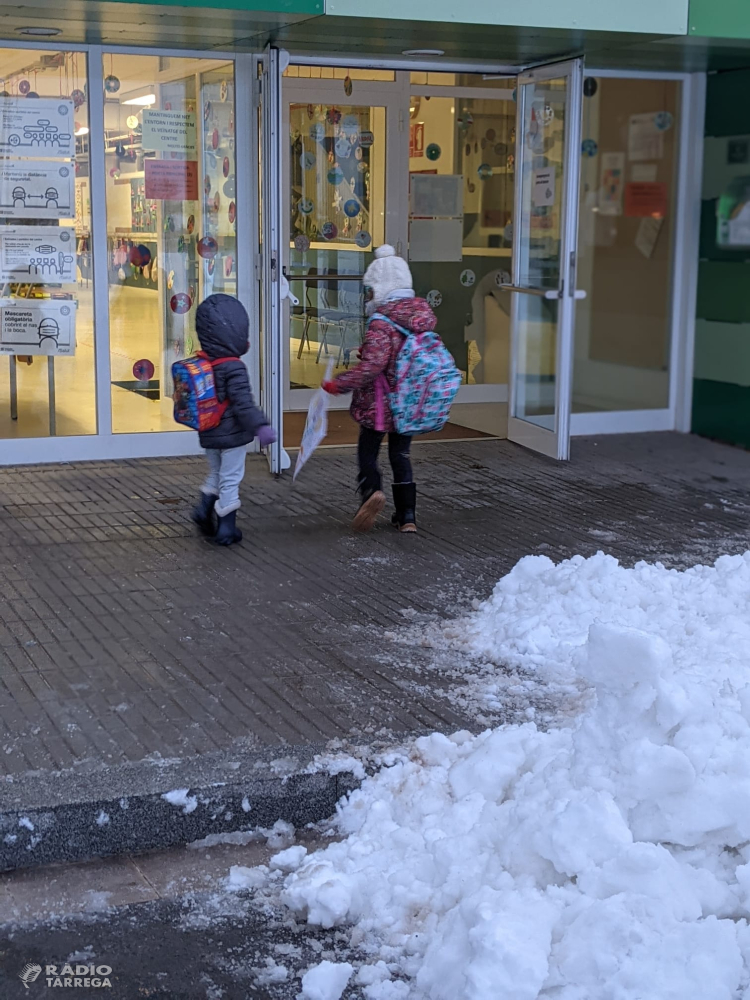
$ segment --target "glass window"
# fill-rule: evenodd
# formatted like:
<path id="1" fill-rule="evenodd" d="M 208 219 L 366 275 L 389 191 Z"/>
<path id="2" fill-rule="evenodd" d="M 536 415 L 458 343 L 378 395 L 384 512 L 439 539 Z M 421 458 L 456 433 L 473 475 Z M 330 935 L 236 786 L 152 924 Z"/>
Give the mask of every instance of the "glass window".
<path id="1" fill-rule="evenodd" d="M 672 269 L 679 146 L 681 82 L 673 80 L 589 77 L 584 88 L 578 271 L 577 286 L 588 294 L 576 307 L 573 413 L 667 408 L 669 404 L 669 365 L 672 313 Z"/>
<path id="2" fill-rule="evenodd" d="M 233 64 L 204 60 L 106 54 L 104 58 L 106 174 L 113 430 L 117 432 L 172 431 L 180 428 L 172 419 L 171 364 L 199 349 L 195 331 L 195 309 L 204 298 L 216 291 L 236 295 L 237 277 L 234 88 Z"/>
<path id="3" fill-rule="evenodd" d="M 85 55 L 73 52 L 0 49 L 0 326 L 0 435 L 4 438 L 96 434 L 95 361 L 88 141 L 89 126 Z"/>

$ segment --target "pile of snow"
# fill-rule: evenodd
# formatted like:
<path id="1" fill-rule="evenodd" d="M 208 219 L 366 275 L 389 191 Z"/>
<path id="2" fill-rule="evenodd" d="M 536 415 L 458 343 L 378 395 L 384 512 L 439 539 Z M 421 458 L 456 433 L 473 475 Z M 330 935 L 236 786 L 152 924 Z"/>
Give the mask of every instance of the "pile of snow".
<path id="1" fill-rule="evenodd" d="M 750 1000 L 750 606 L 750 553 L 684 572 L 643 564 L 625 570 L 611 557 L 576 558 L 555 567 L 547 558 L 528 557 L 499 583 L 492 597 L 455 631 L 466 646 L 499 665 L 508 665 L 559 685 L 584 685 L 590 693 L 581 715 L 570 727 L 541 732 L 531 723 L 503 727 L 474 737 L 467 733 L 419 739 L 408 757 L 370 777 L 340 808 L 336 825 L 347 838 L 307 857 L 285 880 L 283 899 L 294 912 L 323 927 L 353 924 L 352 943 L 368 952 L 372 969 L 386 970 L 363 987 L 367 999 L 460 1000 L 587 1000 L 610 997 L 620 1000 Z"/>

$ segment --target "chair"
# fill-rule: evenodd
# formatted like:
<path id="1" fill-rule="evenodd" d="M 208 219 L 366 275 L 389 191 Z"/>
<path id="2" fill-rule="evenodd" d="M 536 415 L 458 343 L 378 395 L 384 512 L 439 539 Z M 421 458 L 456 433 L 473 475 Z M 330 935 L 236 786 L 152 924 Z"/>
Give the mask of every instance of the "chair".
<path id="1" fill-rule="evenodd" d="M 333 328 L 339 328 L 339 346 L 336 366 L 348 367 L 351 351 L 361 345 L 363 330 L 363 294 L 361 284 L 353 282 L 332 282 L 326 282 L 319 292 L 321 307 L 318 311 L 321 336 L 316 360 L 319 364 L 322 353 L 329 354 L 329 331 Z M 335 306 L 330 300 L 335 294 Z"/>

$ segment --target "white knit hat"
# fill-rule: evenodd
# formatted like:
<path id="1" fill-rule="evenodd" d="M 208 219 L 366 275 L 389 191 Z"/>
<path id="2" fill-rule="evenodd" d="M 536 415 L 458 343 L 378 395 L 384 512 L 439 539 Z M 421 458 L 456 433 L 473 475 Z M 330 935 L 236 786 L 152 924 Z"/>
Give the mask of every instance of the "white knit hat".
<path id="1" fill-rule="evenodd" d="M 363 277 L 363 284 L 373 289 L 372 302 L 376 304 L 383 303 L 392 292 L 413 290 L 413 282 L 411 272 L 405 260 L 398 256 L 391 245 L 385 244 L 377 248 L 374 252 L 375 259 L 366 270 Z"/>

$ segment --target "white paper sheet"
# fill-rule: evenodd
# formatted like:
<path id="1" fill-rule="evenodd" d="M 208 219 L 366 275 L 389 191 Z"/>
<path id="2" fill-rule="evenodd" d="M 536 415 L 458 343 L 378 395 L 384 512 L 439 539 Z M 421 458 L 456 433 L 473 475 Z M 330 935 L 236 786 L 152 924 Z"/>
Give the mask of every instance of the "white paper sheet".
<path id="1" fill-rule="evenodd" d="M 77 303 L 73 300 L 60 301 L 47 299 L 0 299 L 0 353 L 7 354 L 58 356 L 69 356 L 75 354 L 75 334 Z"/>

